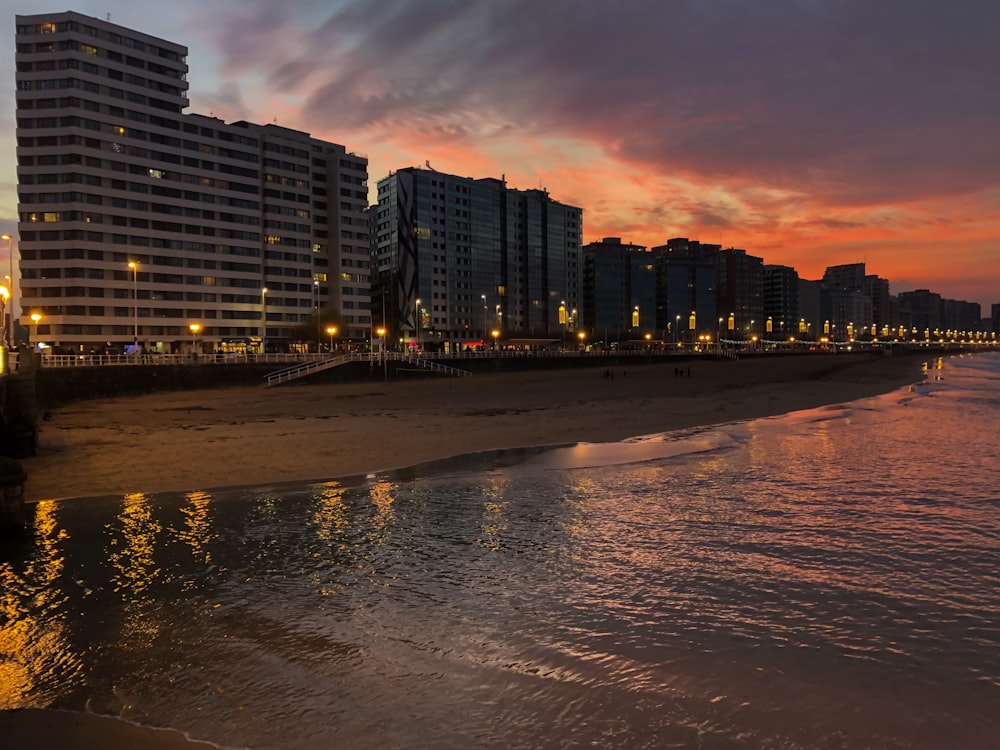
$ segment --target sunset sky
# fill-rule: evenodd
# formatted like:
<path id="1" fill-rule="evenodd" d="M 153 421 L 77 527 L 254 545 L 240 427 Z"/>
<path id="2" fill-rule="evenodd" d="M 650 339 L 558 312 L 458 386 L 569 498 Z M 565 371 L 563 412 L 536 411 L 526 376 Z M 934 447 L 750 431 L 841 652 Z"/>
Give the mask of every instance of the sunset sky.
<path id="1" fill-rule="evenodd" d="M 982 305 L 986 317 L 1000 294 L 1000 4 L 978 0 L 397 0 L 174 0 L 170 2 L 63 0 L 55 4 L 1 0 L 9 40 L 0 64 L 8 99 L 0 117 L 0 228 L 16 231 L 13 56 L 14 15 L 72 9 L 189 46 L 191 112 L 279 124 L 342 144 L 369 157 L 371 187 L 391 170 L 428 163 L 440 171 L 472 177 L 505 177 L 512 188 L 546 188 L 554 200 L 584 207 L 584 243 L 611 236 L 652 247 L 678 236 L 743 248 L 767 262 L 794 266 L 804 278 L 818 279 L 827 265 L 865 261 L 869 272 L 890 279 L 892 293 L 923 288 Z"/>

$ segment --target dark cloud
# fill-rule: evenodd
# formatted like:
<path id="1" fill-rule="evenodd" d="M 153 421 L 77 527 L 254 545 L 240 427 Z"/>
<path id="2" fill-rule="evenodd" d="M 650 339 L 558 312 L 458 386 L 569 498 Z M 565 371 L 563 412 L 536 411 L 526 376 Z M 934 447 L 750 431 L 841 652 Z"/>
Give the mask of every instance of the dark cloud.
<path id="1" fill-rule="evenodd" d="M 503 129 L 536 137 L 570 135 L 596 142 L 614 156 L 666 175 L 683 175 L 724 184 L 745 181 L 812 195 L 816 199 L 851 204 L 914 200 L 930 195 L 974 191 L 997 183 L 1000 172 L 1000 95 L 1000 56 L 996 42 L 1000 5 L 974 0 L 948 4 L 935 0 L 713 0 L 480 0 L 346 0 L 323 12 L 321 3 L 309 4 L 308 25 L 298 4 L 240 0 L 227 12 L 234 20 L 219 27 L 218 43 L 230 70 L 262 72 L 273 86 L 306 96 L 308 125 L 332 132 L 365 128 L 443 132 L 462 140 Z"/>

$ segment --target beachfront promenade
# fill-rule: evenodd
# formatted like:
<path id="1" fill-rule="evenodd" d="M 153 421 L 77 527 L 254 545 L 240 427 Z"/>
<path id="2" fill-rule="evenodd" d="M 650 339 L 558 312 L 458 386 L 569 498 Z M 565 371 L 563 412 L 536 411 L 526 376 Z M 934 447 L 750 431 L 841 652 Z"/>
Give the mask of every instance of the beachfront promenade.
<path id="1" fill-rule="evenodd" d="M 362 362 L 387 362 L 405 363 L 416 359 L 451 362 L 504 359 L 539 359 L 592 360 L 604 357 L 640 358 L 707 357 L 732 358 L 749 355 L 765 355 L 771 353 L 799 353 L 813 351 L 820 353 L 923 350 L 937 352 L 994 350 L 998 345 L 996 340 L 966 341 L 856 341 L 852 342 L 762 341 L 752 344 L 739 340 L 724 340 L 717 345 L 663 344 L 581 349 L 551 349 L 491 348 L 452 352 L 372 350 L 334 351 L 299 353 L 265 353 L 163 354 L 157 353 L 108 355 L 92 354 L 45 354 L 38 359 L 43 368 L 61 368 L 154 365 L 272 364 L 281 368 L 339 358 Z M 18 370 L 18 353 L 12 352 L 10 370 Z"/>

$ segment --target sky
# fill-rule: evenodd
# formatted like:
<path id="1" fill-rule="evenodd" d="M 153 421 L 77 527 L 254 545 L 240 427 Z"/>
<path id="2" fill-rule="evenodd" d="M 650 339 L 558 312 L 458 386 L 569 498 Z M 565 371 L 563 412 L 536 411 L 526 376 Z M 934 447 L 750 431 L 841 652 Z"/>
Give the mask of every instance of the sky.
<path id="1" fill-rule="evenodd" d="M 584 208 L 584 244 L 608 236 L 651 247 L 677 236 L 741 248 L 769 263 L 794 266 L 803 278 L 819 279 L 828 265 L 865 262 L 869 273 L 889 279 L 893 294 L 920 288 L 983 305 L 984 317 L 1000 299 L 1000 6 L 989 0 L 320 0 L 102 0 L 39 6 L 38 0 L 0 0 L 8 31 L 0 72 L 9 82 L 0 114 L 0 229 L 16 230 L 13 57 L 14 15 L 71 9 L 188 46 L 190 112 L 283 125 L 344 146 L 369 158 L 370 187 L 395 169 L 429 164 L 438 171 L 470 177 L 504 177 L 513 189 L 545 188 L 554 200 Z"/>

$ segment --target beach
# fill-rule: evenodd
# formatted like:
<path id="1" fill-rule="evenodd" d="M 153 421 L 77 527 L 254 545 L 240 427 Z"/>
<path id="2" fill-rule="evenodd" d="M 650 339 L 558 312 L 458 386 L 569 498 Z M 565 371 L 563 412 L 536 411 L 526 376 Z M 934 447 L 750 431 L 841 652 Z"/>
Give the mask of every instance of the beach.
<path id="1" fill-rule="evenodd" d="M 671 430 L 768 416 L 876 395 L 918 381 L 923 360 L 917 356 L 885 357 L 857 354 L 816 354 L 721 360 L 710 359 L 645 365 L 509 372 L 453 378 L 430 376 L 407 380 L 305 385 L 292 383 L 270 388 L 253 386 L 155 393 L 77 402 L 51 409 L 40 423 L 37 456 L 21 460 L 27 474 L 27 501 L 145 493 L 203 491 L 215 488 L 331 479 L 405 467 L 431 460 L 488 450 L 585 442 L 608 442 Z"/>
<path id="2" fill-rule="evenodd" d="M 591 367 L 414 380 L 230 388 L 168 392 L 76 402 L 51 409 L 40 424 L 38 455 L 21 461 L 29 476 L 26 492 L 29 501 L 112 496 L 129 493 L 167 493 L 326 480 L 405 467 L 427 461 L 495 449 L 611 441 L 689 427 L 746 420 L 856 400 L 905 387 L 922 379 L 923 358 L 817 354 L 810 356 L 687 361 L 629 367 Z M 26 709 L 0 712 L 0 730 L 19 748 L 46 748 L 69 742 L 81 750 L 125 746 L 171 749 L 208 747 L 179 734 L 86 713 Z"/>

